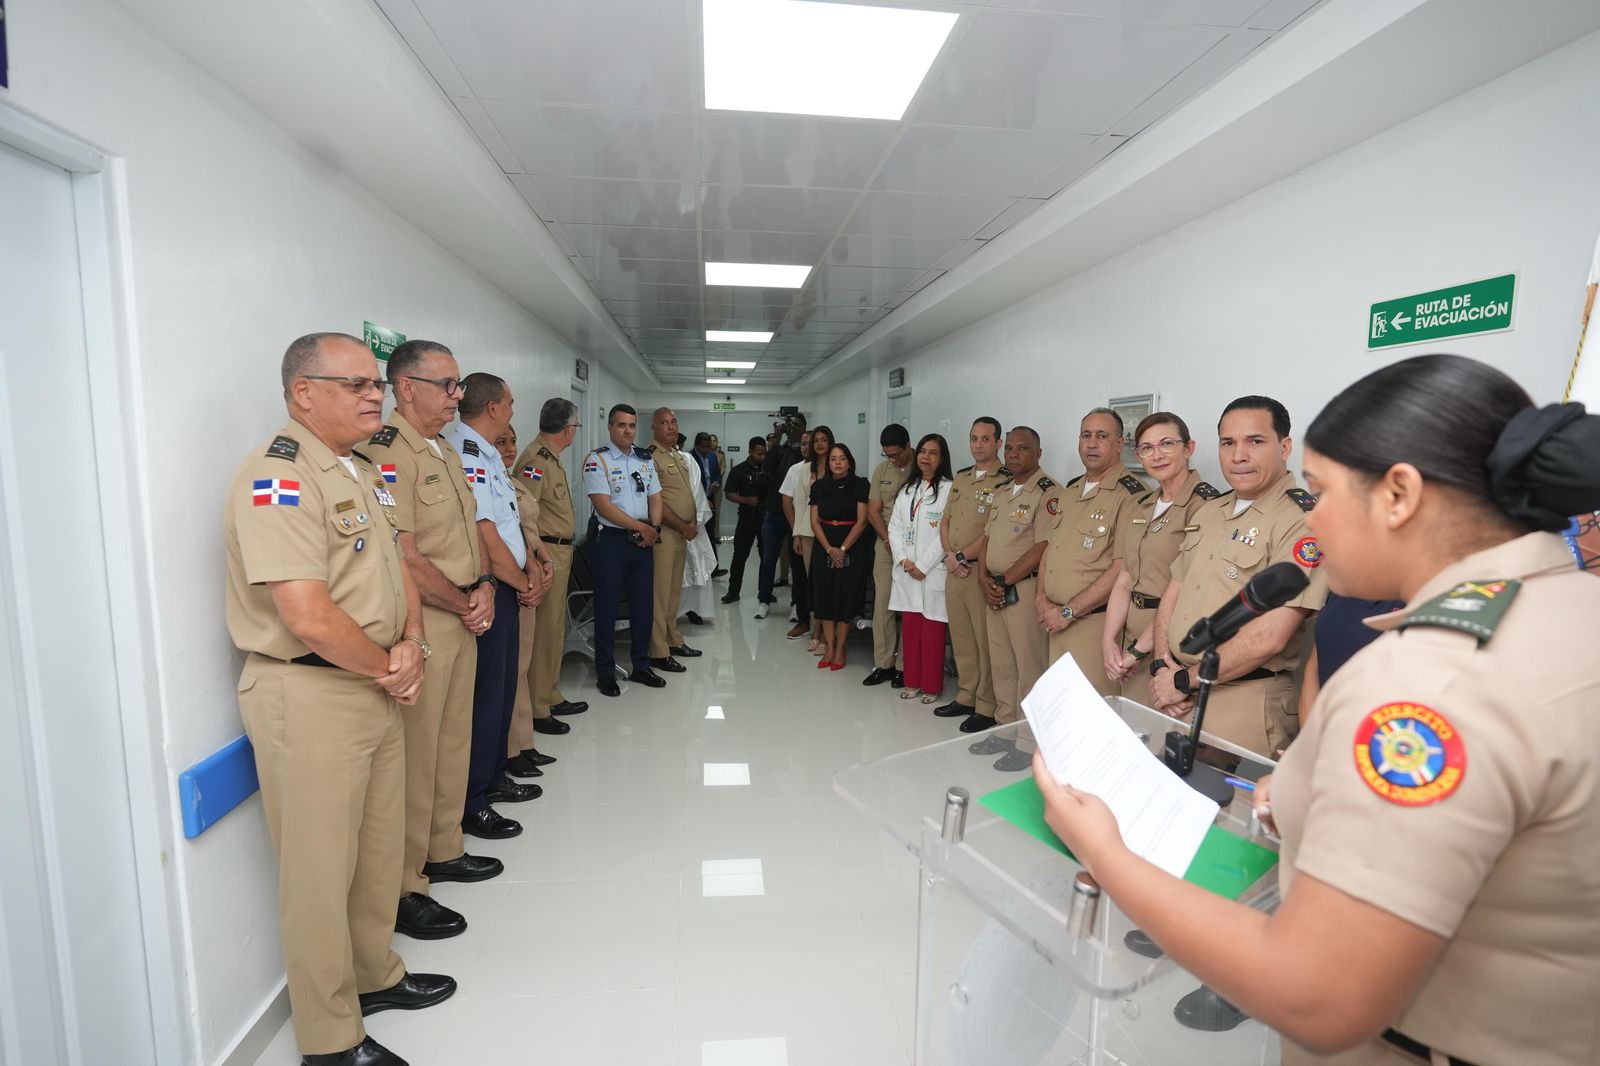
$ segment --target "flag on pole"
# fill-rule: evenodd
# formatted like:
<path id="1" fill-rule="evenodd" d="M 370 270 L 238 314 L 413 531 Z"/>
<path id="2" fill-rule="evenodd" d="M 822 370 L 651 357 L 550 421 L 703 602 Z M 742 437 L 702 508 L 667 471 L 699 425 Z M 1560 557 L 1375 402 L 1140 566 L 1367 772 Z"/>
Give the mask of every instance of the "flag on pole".
<path id="1" fill-rule="evenodd" d="M 1590 331 L 1597 288 L 1600 284 L 1600 241 L 1598 241 L 1587 281 L 1586 295 L 1577 349 L 1564 400 L 1584 403 L 1590 412 L 1600 413 L 1600 335 L 1595 338 L 1596 350 L 1592 351 L 1588 359 L 1584 359 L 1585 342 Z M 1566 532 L 1566 539 L 1581 568 L 1600 572 L 1600 511 L 1576 516 Z"/>

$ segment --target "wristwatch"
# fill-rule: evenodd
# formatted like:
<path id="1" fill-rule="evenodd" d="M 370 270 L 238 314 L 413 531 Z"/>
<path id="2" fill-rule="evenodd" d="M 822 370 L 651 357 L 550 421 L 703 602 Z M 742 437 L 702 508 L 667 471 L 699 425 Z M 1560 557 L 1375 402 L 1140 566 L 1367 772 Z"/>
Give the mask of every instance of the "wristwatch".
<path id="1" fill-rule="evenodd" d="M 963 550 L 956 550 L 953 554 L 958 564 L 965 566 L 971 565 L 969 561 L 965 556 Z"/>
<path id="2" fill-rule="evenodd" d="M 478 576 L 472 583 L 474 587 L 482 585 L 486 583 L 493 587 L 494 585 L 494 579 L 491 573 L 485 573 Z"/>
<path id="3" fill-rule="evenodd" d="M 1163 669 L 1170 665 L 1165 659 L 1157 657 L 1149 665 L 1150 676 L 1153 678 Z"/>
<path id="4" fill-rule="evenodd" d="M 417 644 L 421 648 L 425 663 L 431 656 L 431 646 L 427 640 L 422 636 L 411 634 L 402 637 L 402 642 L 409 641 Z"/>
<path id="5" fill-rule="evenodd" d="M 1180 668 L 1174 673 L 1173 683 L 1176 690 L 1181 693 L 1187 696 L 1192 694 L 1191 681 L 1190 673 L 1188 668 Z"/>
<path id="6" fill-rule="evenodd" d="M 1061 612 L 1063 618 L 1070 622 L 1073 620 L 1074 616 L 1070 605 L 1063 605 Z"/>

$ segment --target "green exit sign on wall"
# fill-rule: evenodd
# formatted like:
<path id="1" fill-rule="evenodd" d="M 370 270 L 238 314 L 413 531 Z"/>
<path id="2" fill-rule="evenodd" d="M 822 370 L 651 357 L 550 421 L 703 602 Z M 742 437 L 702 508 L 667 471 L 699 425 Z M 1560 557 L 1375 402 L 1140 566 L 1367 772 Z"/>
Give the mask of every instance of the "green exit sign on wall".
<path id="1" fill-rule="evenodd" d="M 363 338 L 369 348 L 380 362 L 386 362 L 397 346 L 406 341 L 406 335 L 376 325 L 369 321 L 364 322 Z"/>
<path id="2" fill-rule="evenodd" d="M 1511 330 L 1517 274 L 1504 275 L 1373 304 L 1368 315 L 1368 349 L 1372 350 L 1454 337 Z"/>
<path id="3" fill-rule="evenodd" d="M 734 411 L 737 405 L 733 402 L 714 402 L 712 406 L 712 411 Z"/>

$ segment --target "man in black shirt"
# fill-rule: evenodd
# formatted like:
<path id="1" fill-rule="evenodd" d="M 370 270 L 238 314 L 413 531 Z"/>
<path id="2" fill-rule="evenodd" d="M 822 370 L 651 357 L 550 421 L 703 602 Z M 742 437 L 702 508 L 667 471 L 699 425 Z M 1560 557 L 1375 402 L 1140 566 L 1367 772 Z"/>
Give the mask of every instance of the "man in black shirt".
<path id="1" fill-rule="evenodd" d="M 762 523 L 760 531 L 761 553 L 759 572 L 757 618 L 767 618 L 770 605 L 776 602 L 773 592 L 775 572 L 780 555 L 785 553 L 792 534 L 782 507 L 781 485 L 789 468 L 798 463 L 809 440 L 804 417 L 798 414 L 790 416 L 779 432 L 779 426 L 768 439 L 767 455 L 763 464 L 767 477 Z"/>
<path id="2" fill-rule="evenodd" d="M 733 603 L 740 598 L 743 573 L 752 545 L 756 543 L 763 519 L 763 508 L 768 486 L 768 476 L 763 464 L 767 455 L 767 445 L 762 437 L 753 437 L 749 439 L 747 458 L 726 474 L 723 489 L 726 498 L 739 506 L 734 542 L 734 556 L 730 566 L 728 591 L 722 598 L 722 603 Z M 763 545 L 759 549 L 761 560 L 767 557 Z"/>

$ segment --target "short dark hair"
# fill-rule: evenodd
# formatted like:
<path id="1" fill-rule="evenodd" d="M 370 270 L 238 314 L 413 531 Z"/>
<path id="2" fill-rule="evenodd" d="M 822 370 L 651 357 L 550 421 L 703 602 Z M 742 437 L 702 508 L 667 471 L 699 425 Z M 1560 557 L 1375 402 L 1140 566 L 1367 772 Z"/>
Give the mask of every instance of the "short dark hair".
<path id="1" fill-rule="evenodd" d="M 1147 429 L 1157 425 L 1170 423 L 1178 429 L 1181 440 L 1186 444 L 1191 440 L 1190 431 L 1182 418 L 1172 412 L 1160 411 L 1148 415 L 1142 419 L 1136 428 L 1133 439 L 1136 444 L 1143 436 Z"/>
<path id="2" fill-rule="evenodd" d="M 503 378 L 483 372 L 476 372 L 466 376 L 462 381 L 463 393 L 458 406 L 459 415 L 464 419 L 475 418 L 482 414 L 490 403 L 498 402 L 504 397 L 507 386 Z"/>
<path id="3" fill-rule="evenodd" d="M 317 371 L 321 365 L 321 348 L 326 341 L 336 339 L 347 340 L 359 346 L 366 347 L 361 340 L 348 334 L 337 332 L 318 332 L 302 336 L 293 341 L 285 351 L 281 365 L 281 383 L 286 396 L 292 382 L 296 379 Z"/>
<path id="4" fill-rule="evenodd" d="M 1291 430 L 1291 421 L 1288 411 L 1281 402 L 1269 397 L 1258 395 L 1247 395 L 1234 400 L 1227 405 L 1219 417 L 1218 428 L 1219 434 L 1222 420 L 1227 414 L 1236 410 L 1261 410 L 1269 412 L 1275 435 L 1280 440 L 1289 437 Z"/>
<path id="5" fill-rule="evenodd" d="M 1094 407 L 1085 415 L 1082 421 L 1086 421 L 1089 416 L 1100 415 L 1110 416 L 1116 424 L 1118 436 L 1122 437 L 1126 435 L 1125 423 L 1120 414 L 1110 407 Z"/>
<path id="6" fill-rule="evenodd" d="M 573 417 L 578 414 L 579 409 L 575 401 L 562 397 L 554 397 L 545 401 L 541 408 L 539 418 L 539 429 L 541 433 L 552 434 L 560 432 L 572 424 Z"/>
<path id="7" fill-rule="evenodd" d="M 1040 437 L 1037 431 L 1031 427 L 1024 425 L 1016 425 L 1008 432 L 1013 433 L 1025 433 L 1031 437 L 1036 448 L 1040 445 Z"/>
<path id="8" fill-rule="evenodd" d="M 624 414 L 633 415 L 637 420 L 637 411 L 631 406 L 624 403 L 619 403 L 614 405 L 609 411 L 607 417 L 607 425 L 613 424 L 618 414 Z"/>
<path id="9" fill-rule="evenodd" d="M 1003 439 L 1003 432 L 1001 424 L 997 419 L 989 416 L 980 416 L 971 424 L 975 427 L 980 424 L 986 424 L 993 427 L 994 433 L 997 440 Z"/>
<path id="10" fill-rule="evenodd" d="M 711 439 L 711 435 L 709 432 L 701 431 L 695 435 L 694 441 L 697 446 L 702 442 L 709 443 Z"/>
<path id="11" fill-rule="evenodd" d="M 884 427 L 880 433 L 880 446 L 885 447 L 895 446 L 904 447 L 908 446 L 910 442 L 909 433 L 905 426 L 899 423 L 890 423 Z"/>
<path id="12" fill-rule="evenodd" d="M 443 344 L 426 340 L 408 340 L 395 347 L 387 362 L 386 377 L 392 382 L 401 377 L 414 374 L 429 354 L 441 354 L 453 357 L 453 352 Z"/>
<path id="13" fill-rule="evenodd" d="M 747 452 L 753 452 L 757 446 L 766 447 L 766 442 L 765 438 L 758 436 L 752 436 L 747 443 Z"/>

